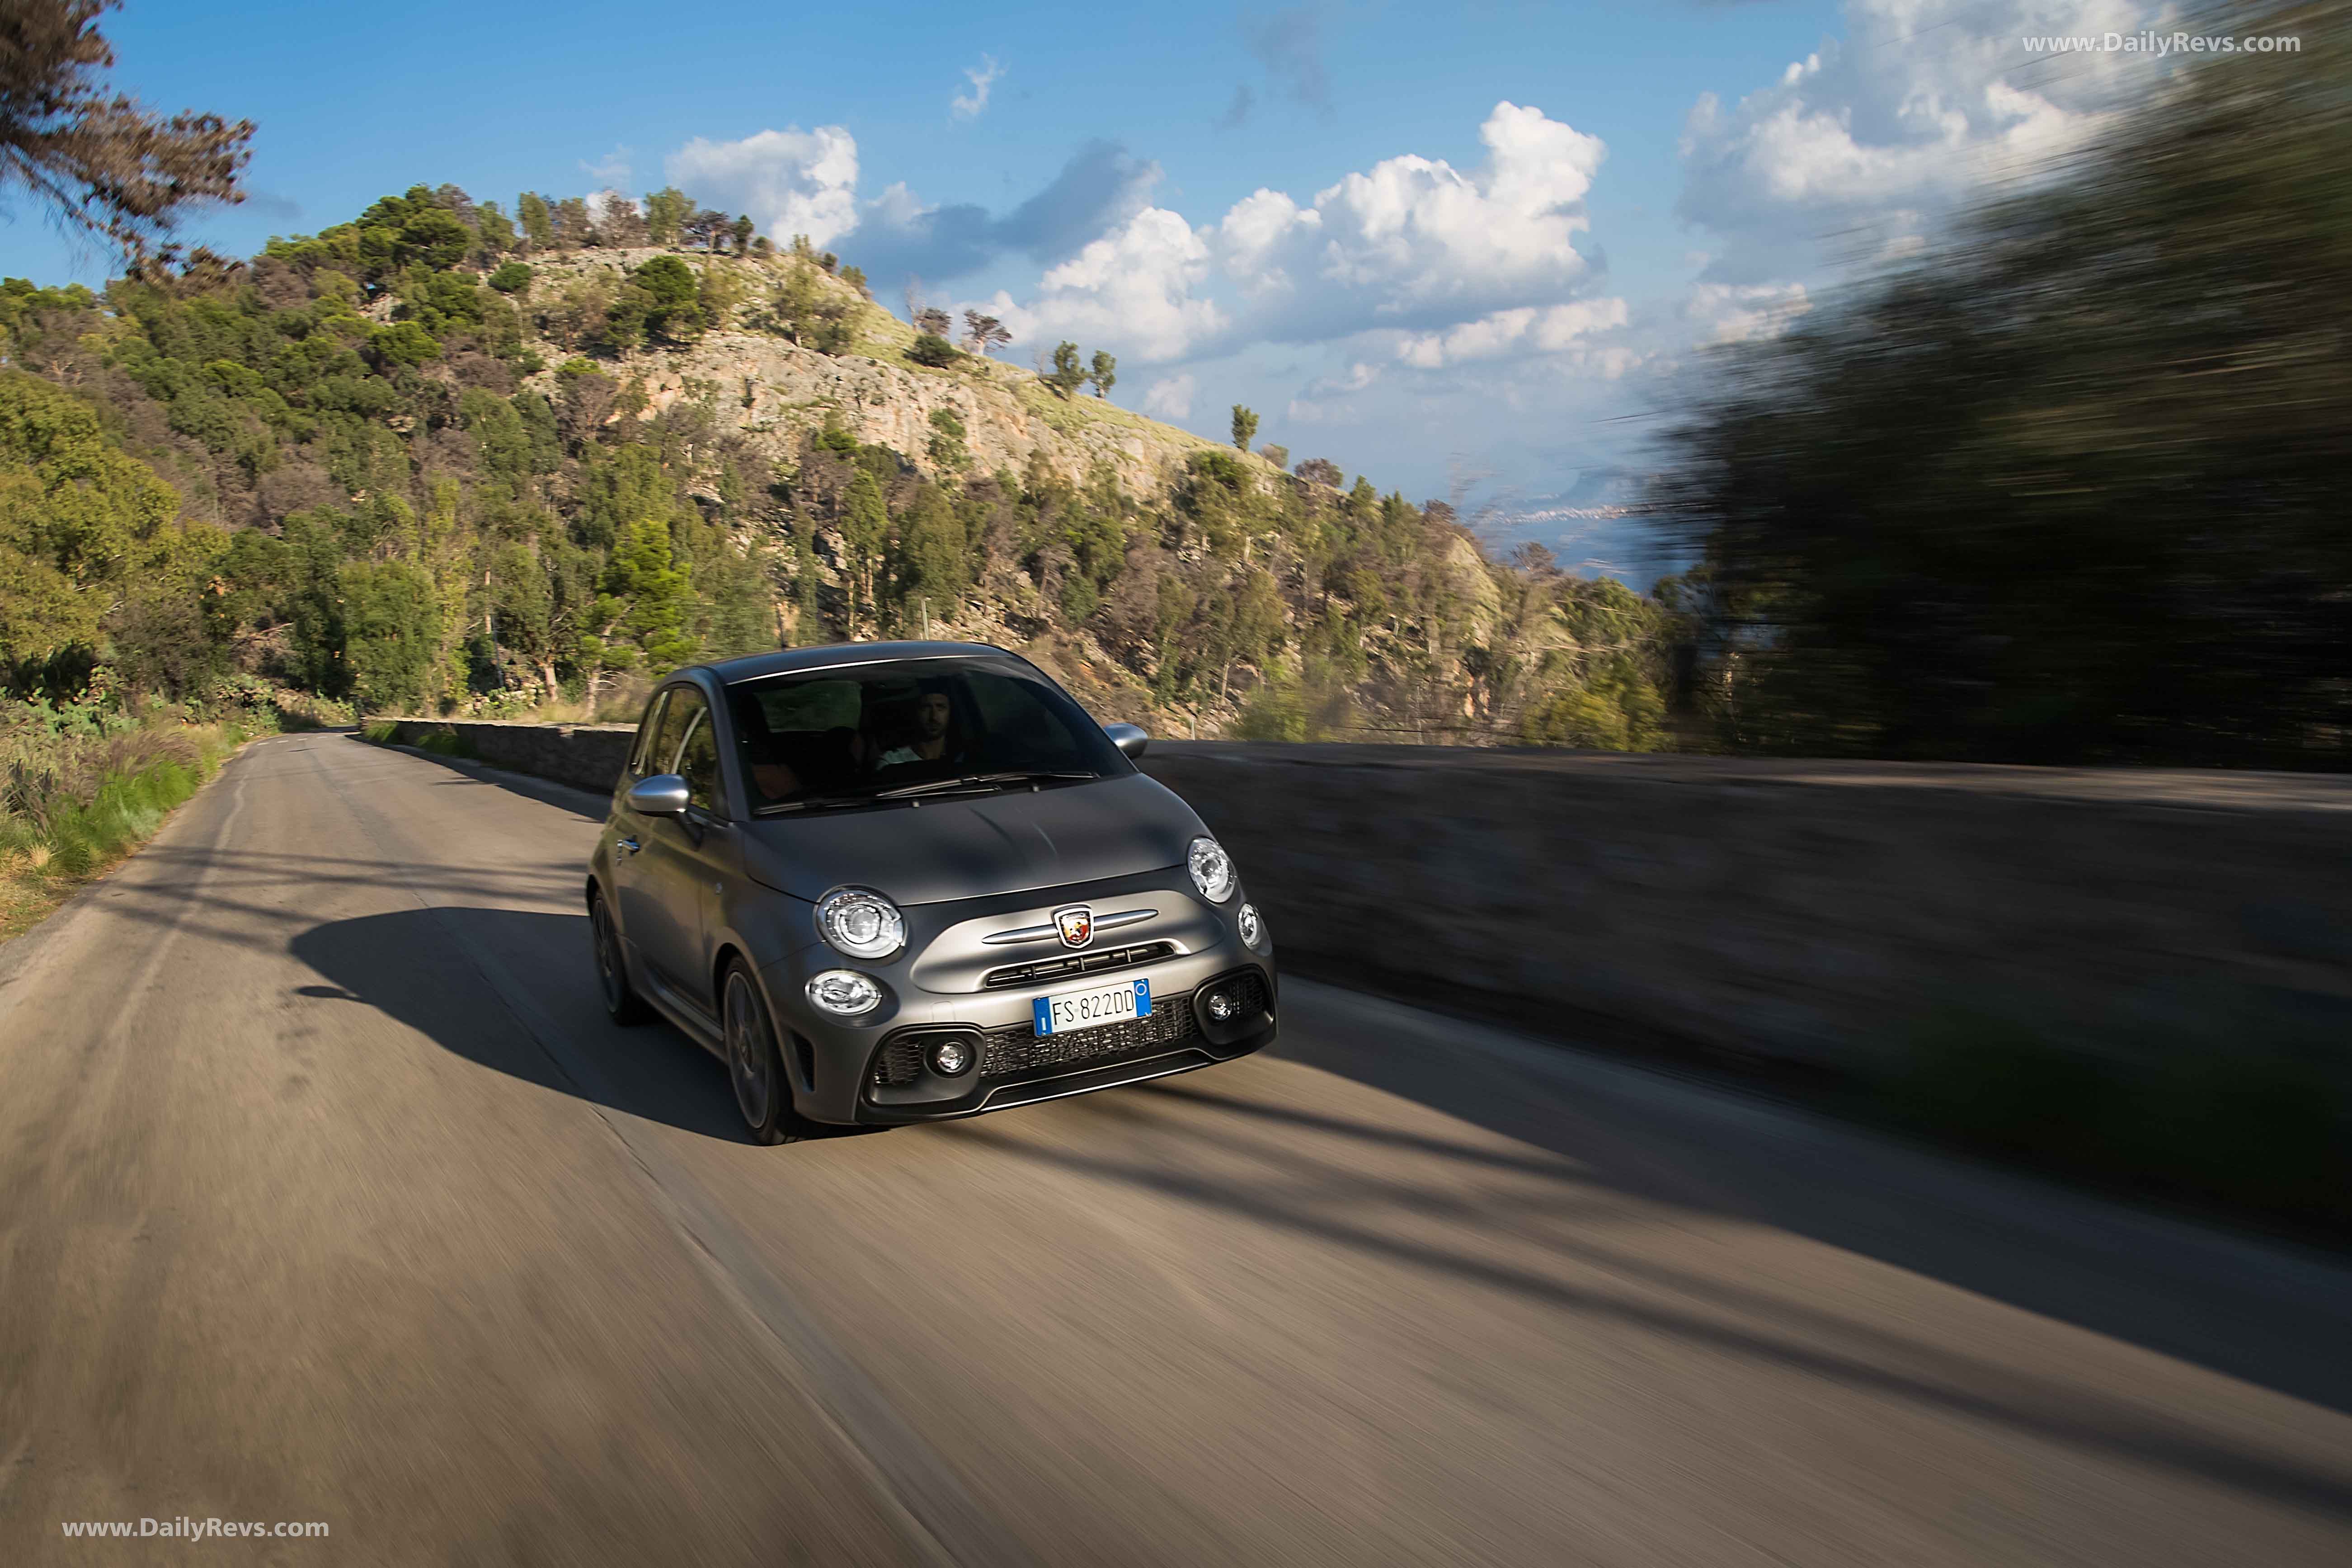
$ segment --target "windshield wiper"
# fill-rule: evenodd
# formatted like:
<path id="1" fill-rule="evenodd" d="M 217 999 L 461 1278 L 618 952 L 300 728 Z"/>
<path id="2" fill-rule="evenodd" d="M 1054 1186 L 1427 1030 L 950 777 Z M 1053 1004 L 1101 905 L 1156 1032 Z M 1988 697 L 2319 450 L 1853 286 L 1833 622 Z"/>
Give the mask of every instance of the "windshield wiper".
<path id="1" fill-rule="evenodd" d="M 1078 781 L 1097 779 L 1102 775 L 1090 771 L 1018 770 L 978 774 L 933 781 L 879 792 L 872 798 L 884 800 L 917 797 L 962 790 L 998 787 L 1007 784 L 1055 781 Z"/>
<path id="2" fill-rule="evenodd" d="M 878 797 L 869 795 L 817 797 L 777 803 L 757 808 L 751 815 L 763 816 L 812 810 L 837 809 L 871 805 Z"/>

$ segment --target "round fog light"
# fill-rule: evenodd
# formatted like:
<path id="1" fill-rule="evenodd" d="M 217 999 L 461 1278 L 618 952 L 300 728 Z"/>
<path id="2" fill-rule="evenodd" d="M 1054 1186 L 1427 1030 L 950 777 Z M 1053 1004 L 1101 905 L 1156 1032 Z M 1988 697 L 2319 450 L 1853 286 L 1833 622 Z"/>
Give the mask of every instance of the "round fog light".
<path id="1" fill-rule="evenodd" d="M 1220 1023 L 1230 1021 L 1238 1012 L 1237 1003 L 1231 994 L 1224 990 L 1219 989 L 1212 992 L 1206 1000 L 1205 1007 L 1212 1019 Z"/>
<path id="2" fill-rule="evenodd" d="M 1244 902 L 1237 911 L 1237 923 L 1239 933 L 1245 943 L 1253 949 L 1258 947 L 1263 934 L 1263 921 L 1254 903 Z"/>
<path id="3" fill-rule="evenodd" d="M 808 982 L 804 992 L 812 1005 L 823 1011 L 839 1017 L 855 1017 L 871 1011 L 883 1000 L 880 984 L 868 975 L 841 969 L 820 973 Z"/>
<path id="4" fill-rule="evenodd" d="M 972 1052 L 968 1043 L 961 1038 L 950 1037 L 938 1042 L 929 1047 L 929 1059 L 932 1070 L 940 1075 L 951 1077 L 965 1071 L 972 1063 Z"/>

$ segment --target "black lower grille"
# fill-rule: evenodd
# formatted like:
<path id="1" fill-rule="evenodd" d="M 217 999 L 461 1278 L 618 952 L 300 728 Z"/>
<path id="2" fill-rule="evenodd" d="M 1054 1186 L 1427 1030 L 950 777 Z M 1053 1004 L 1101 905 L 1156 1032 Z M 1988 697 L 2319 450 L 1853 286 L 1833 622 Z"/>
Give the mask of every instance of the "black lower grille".
<path id="1" fill-rule="evenodd" d="M 983 988 L 997 989 L 1055 980 L 1155 962 L 1176 954 L 1174 944 L 1162 942 L 1077 953 L 989 971 L 982 980 Z"/>
<path id="2" fill-rule="evenodd" d="M 1152 1012 L 1149 1016 L 1074 1032 L 1040 1036 L 1026 1023 L 987 1032 L 981 1068 L 983 1079 L 998 1079 L 1040 1068 L 1076 1064 L 1090 1064 L 1169 1049 L 1196 1037 L 1191 994 L 1152 998 Z"/>
<path id="3" fill-rule="evenodd" d="M 1253 1018 L 1268 1011 L 1265 985 L 1260 976 L 1255 970 L 1247 971 L 1216 987 L 1233 995 L 1238 1004 L 1237 1016 L 1242 1018 Z"/>
<path id="4" fill-rule="evenodd" d="M 901 1038 L 886 1045 L 876 1058 L 872 1081 L 878 1086 L 899 1087 L 914 1082 L 922 1068 L 922 1042 L 918 1038 Z"/>

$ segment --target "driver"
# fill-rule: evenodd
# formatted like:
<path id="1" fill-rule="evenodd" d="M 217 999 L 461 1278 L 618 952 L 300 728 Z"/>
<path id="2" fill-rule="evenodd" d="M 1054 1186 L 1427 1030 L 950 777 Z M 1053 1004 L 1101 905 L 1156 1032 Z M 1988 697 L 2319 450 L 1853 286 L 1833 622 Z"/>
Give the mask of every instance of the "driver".
<path id="1" fill-rule="evenodd" d="M 914 733 L 910 742 L 886 751 L 876 764 L 884 767 L 926 761 L 940 761 L 954 755 L 958 748 L 953 744 L 954 708 L 947 681 L 934 679 L 919 682 L 914 715 Z"/>

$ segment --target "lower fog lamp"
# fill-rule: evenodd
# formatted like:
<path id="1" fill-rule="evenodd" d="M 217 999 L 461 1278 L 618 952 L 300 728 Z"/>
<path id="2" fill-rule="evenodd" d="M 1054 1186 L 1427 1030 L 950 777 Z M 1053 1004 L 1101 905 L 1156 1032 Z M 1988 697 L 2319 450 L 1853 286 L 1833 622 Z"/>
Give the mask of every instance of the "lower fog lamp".
<path id="1" fill-rule="evenodd" d="M 971 1042 L 962 1037 L 950 1036 L 938 1040 L 929 1047 L 928 1053 L 929 1065 L 933 1072 L 942 1077 L 954 1077 L 969 1069 L 973 1063 L 974 1054 Z"/>
<path id="2" fill-rule="evenodd" d="M 845 1018 L 860 1016 L 877 1008 L 883 998 L 880 984 L 870 976 L 846 970 L 834 970 L 818 973 L 806 984 L 805 994 L 811 1004 L 824 1013 Z"/>

